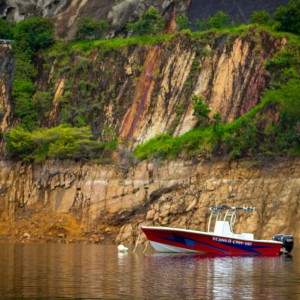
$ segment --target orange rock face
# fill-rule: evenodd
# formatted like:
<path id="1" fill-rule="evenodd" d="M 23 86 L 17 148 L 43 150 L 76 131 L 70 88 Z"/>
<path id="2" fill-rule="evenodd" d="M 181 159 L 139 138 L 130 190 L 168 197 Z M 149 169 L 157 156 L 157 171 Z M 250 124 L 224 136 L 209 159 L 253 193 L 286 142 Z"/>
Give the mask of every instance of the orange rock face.
<path id="1" fill-rule="evenodd" d="M 94 236 L 92 242 L 100 242 L 105 238 L 119 242 L 134 242 L 138 235 L 140 225 L 167 226 L 206 230 L 209 215 L 207 207 L 214 205 L 245 206 L 257 207 L 255 212 L 240 215 L 234 229 L 236 233 L 253 232 L 256 238 L 270 239 L 276 233 L 294 234 L 296 243 L 299 243 L 300 235 L 299 200 L 300 160 L 274 162 L 260 166 L 248 161 L 242 161 L 234 163 L 220 162 L 202 162 L 196 164 L 190 161 L 178 161 L 161 164 L 143 162 L 126 170 L 112 166 L 93 165 L 70 162 L 47 162 L 38 166 L 0 161 L 0 237 L 14 241 L 41 241 L 72 242 L 89 240 L 89 237 Z M 85 236 L 88 231 L 91 235 Z"/>

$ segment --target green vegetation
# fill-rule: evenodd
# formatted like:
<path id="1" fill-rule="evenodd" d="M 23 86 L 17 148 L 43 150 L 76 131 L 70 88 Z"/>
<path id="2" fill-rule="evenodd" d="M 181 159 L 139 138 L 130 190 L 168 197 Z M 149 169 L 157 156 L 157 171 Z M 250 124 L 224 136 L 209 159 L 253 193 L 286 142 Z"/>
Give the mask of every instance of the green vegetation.
<path id="1" fill-rule="evenodd" d="M 61 125 L 57 127 L 40 129 L 30 132 L 20 127 L 16 127 L 7 135 L 7 149 L 11 157 L 23 161 L 33 161 L 36 163 L 43 161 L 47 158 L 54 159 L 85 159 L 100 158 L 105 149 L 115 149 L 115 142 L 107 143 L 100 143 L 93 140 L 93 136 L 89 127 L 75 128 L 68 127 L 65 125 Z"/>
<path id="2" fill-rule="evenodd" d="M 14 38 L 14 33 L 15 25 L 14 23 L 10 21 L 4 20 L 0 18 L 0 39 L 4 39 L 11 40 Z"/>
<path id="3" fill-rule="evenodd" d="M 188 17 L 185 15 L 181 15 L 176 18 L 176 27 L 178 28 L 175 28 L 179 31 L 183 30 L 190 29 L 191 23 L 189 21 Z"/>
<path id="4" fill-rule="evenodd" d="M 54 22 L 49 18 L 37 17 L 33 17 L 19 22 L 16 26 L 14 32 L 15 46 L 14 48 L 18 51 L 22 51 L 33 55 L 39 50 L 47 47 L 54 42 Z"/>
<path id="5" fill-rule="evenodd" d="M 197 29 L 202 32 L 189 32 L 190 24 L 186 16 L 177 16 L 177 30 L 182 32 L 172 35 L 160 35 L 164 27 L 164 20 L 152 6 L 137 22 L 128 25 L 126 29 L 131 38 L 103 39 L 109 31 L 109 25 L 107 21 L 84 18 L 79 20 L 76 34 L 72 42 L 54 42 L 54 25 L 51 19 L 36 17 L 22 21 L 16 24 L 0 19 L 0 39 L 14 39 L 13 48 L 15 56 L 15 74 L 12 91 L 14 112 L 18 126 L 5 135 L 9 156 L 18 160 L 40 162 L 48 158 L 59 159 L 107 159 L 117 147 L 115 126 L 101 119 L 106 103 L 113 103 L 113 109 L 122 110 L 122 103 L 118 96 L 117 87 L 126 80 L 134 80 L 142 70 L 139 64 L 132 65 L 132 76 L 116 79 L 110 74 L 117 73 L 120 62 L 116 58 L 120 55 L 127 55 L 129 48 L 133 46 L 151 45 L 167 41 L 172 42 L 186 35 L 194 44 L 195 55 L 182 97 L 193 102 L 194 114 L 197 121 L 196 128 L 177 138 L 171 137 L 186 109 L 182 102 L 174 109 L 176 115 L 166 134 L 160 135 L 135 149 L 135 154 L 139 159 L 162 158 L 193 157 L 204 156 L 208 158 L 219 154 L 226 155 L 232 159 L 247 157 L 255 159 L 263 159 L 289 155 L 300 155 L 300 47 L 299 30 L 300 0 L 293 0 L 285 8 L 281 7 L 272 15 L 264 11 L 254 12 L 250 21 L 254 26 L 236 26 L 229 16 L 222 12 L 203 20 L 197 21 Z M 265 61 L 264 66 L 269 75 L 268 87 L 260 104 L 243 116 L 229 124 L 224 124 L 220 112 L 212 113 L 202 97 L 193 96 L 193 88 L 204 58 L 213 54 L 220 39 L 226 40 L 227 47 L 239 35 L 243 37 L 254 31 L 257 37 L 264 32 L 279 43 L 286 37 L 287 43 L 279 47 L 270 60 Z M 52 103 L 57 86 L 53 86 L 63 78 L 65 83 L 56 104 L 57 114 L 56 127 L 48 128 L 38 128 L 55 122 L 49 120 Z M 48 89 L 38 90 L 38 68 L 42 68 L 37 62 L 42 61 L 43 72 L 50 71 L 50 66 L 56 66 Z M 96 77 L 109 79 L 100 81 L 103 86 L 99 87 L 92 79 Z M 102 60 L 101 64 L 92 59 L 95 52 Z M 5 112 L 0 111 L 0 120 Z M 111 67 L 106 68 L 105 62 Z"/>
<path id="6" fill-rule="evenodd" d="M 300 34 L 300 0 L 291 0 L 286 7 L 282 7 L 282 6 L 277 9 L 274 14 L 274 20 L 278 22 L 277 25 L 277 29 L 279 30 L 286 31 L 298 34 Z"/>
<path id="7" fill-rule="evenodd" d="M 133 36 L 142 35 L 156 35 L 162 32 L 162 30 L 164 26 L 164 20 L 159 14 L 157 10 L 152 6 L 142 15 L 141 19 L 134 23 L 130 23 L 127 25 L 127 29 L 130 35 L 135 35 Z"/>
<path id="8" fill-rule="evenodd" d="M 98 40 L 103 38 L 108 33 L 110 26 L 109 22 L 106 20 L 100 20 L 94 19 L 87 17 L 79 19 L 77 26 L 77 30 L 74 39 L 77 40 Z"/>
<path id="9" fill-rule="evenodd" d="M 269 90 L 266 94 L 261 104 L 240 118 L 229 124 L 221 124 L 221 120 L 220 116 L 217 112 L 210 121 L 210 125 L 204 128 L 196 128 L 185 134 L 179 137 L 175 138 L 169 135 L 159 135 L 142 145 L 137 146 L 135 154 L 139 159 L 164 158 L 188 157 L 202 155 L 209 158 L 215 153 L 227 153 L 230 159 L 235 159 L 245 157 L 249 157 L 253 159 L 266 159 L 270 157 L 285 155 L 293 156 L 300 155 L 300 87 L 300 80 L 291 80 L 288 84 L 283 86 L 277 90 Z M 274 119 L 267 113 L 273 110 L 279 111 L 278 119 Z"/>
<path id="10" fill-rule="evenodd" d="M 250 22 L 252 24 L 262 24 L 260 25 L 266 24 L 270 24 L 271 20 L 271 17 L 269 13 L 263 10 L 259 11 L 257 11 L 253 12 L 251 17 Z"/>
<path id="11" fill-rule="evenodd" d="M 194 115 L 197 119 L 197 126 L 203 128 L 207 127 L 209 123 L 209 114 L 211 111 L 205 103 L 204 104 L 203 97 L 199 97 L 193 96 L 192 101 L 193 99 L 194 105 Z"/>
<path id="12" fill-rule="evenodd" d="M 227 132 L 224 134 L 223 139 L 229 151 L 230 158 L 251 157 L 271 157 L 285 155 L 299 155 L 300 135 L 299 127 L 300 113 L 299 104 L 300 106 L 300 89 L 299 80 L 294 79 L 276 90 L 268 90 L 260 106 L 254 109 L 244 116 L 227 126 Z M 280 111 L 277 117 L 268 114 L 273 111 Z"/>
<path id="13" fill-rule="evenodd" d="M 290 0 L 286 7 L 281 6 L 271 15 L 266 11 L 262 10 L 253 12 L 249 23 L 252 24 L 266 25 L 276 30 L 290 32 L 297 34 L 300 34 L 300 0 Z M 235 23 L 227 14 L 222 11 L 218 11 L 214 16 L 210 16 L 206 18 L 200 20 L 196 20 L 194 25 L 198 31 L 202 31 L 214 29 L 222 29 L 236 27 Z M 191 29 L 191 25 L 185 17 L 180 16 L 176 19 L 177 23 L 177 30 L 187 29 Z"/>
<path id="14" fill-rule="evenodd" d="M 123 48 L 134 46 L 152 45 L 158 42 L 163 41 L 170 41 L 173 37 L 173 35 L 169 34 L 168 35 L 146 36 L 142 36 L 126 38 L 117 38 L 101 40 L 86 40 L 74 41 L 69 43 L 57 42 L 52 46 L 44 50 L 44 53 L 50 56 L 55 56 L 55 57 L 63 55 L 67 56 L 74 53 L 86 52 L 84 53 L 89 54 L 91 50 L 98 50 L 103 52 L 101 53 L 109 52 L 112 50 L 119 50 Z"/>
<path id="15" fill-rule="evenodd" d="M 14 31 L 14 39 L 13 48 L 15 55 L 15 64 L 16 70 L 14 78 L 12 94 L 14 103 L 16 117 L 20 119 L 21 126 L 22 126 L 30 131 L 38 126 L 39 114 L 45 108 L 41 108 L 46 104 L 42 104 L 40 97 L 33 98 L 35 90 L 34 80 L 37 74 L 37 70 L 33 64 L 34 55 L 40 50 L 49 46 L 54 42 L 54 25 L 53 21 L 47 18 L 37 17 L 32 17 L 34 18 L 27 19 L 18 23 Z"/>
<path id="16" fill-rule="evenodd" d="M 197 19 L 196 24 L 197 30 L 202 31 L 212 29 L 219 29 L 233 27 L 236 25 L 234 23 L 228 15 L 221 11 L 219 11 L 212 17 L 210 17 L 206 19 L 198 20 Z"/>

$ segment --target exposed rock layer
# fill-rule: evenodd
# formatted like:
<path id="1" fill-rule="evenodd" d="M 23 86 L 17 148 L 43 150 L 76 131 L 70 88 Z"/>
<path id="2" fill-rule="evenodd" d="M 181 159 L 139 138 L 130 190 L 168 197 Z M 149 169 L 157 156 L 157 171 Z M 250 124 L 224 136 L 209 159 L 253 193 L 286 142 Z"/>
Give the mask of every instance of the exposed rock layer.
<path id="1" fill-rule="evenodd" d="M 1 217 L 0 228 L 2 236 L 14 240 L 27 240 L 36 241 L 54 239 L 66 241 L 90 239 L 95 242 L 99 242 L 109 235 L 113 241 L 134 242 L 139 232 L 139 225 L 160 225 L 205 230 L 208 219 L 208 205 L 255 206 L 257 210 L 253 213 L 242 213 L 235 226 L 235 232 L 253 232 L 257 238 L 270 238 L 277 233 L 295 234 L 296 241 L 300 240 L 300 196 L 300 160 L 273 163 L 263 166 L 247 161 L 231 163 L 221 162 L 205 162 L 194 164 L 188 161 L 179 161 L 161 164 L 143 162 L 134 167 L 127 169 L 110 166 L 84 165 L 72 162 L 47 162 L 40 166 L 16 164 L 2 161 L 0 171 L 0 206 Z"/>

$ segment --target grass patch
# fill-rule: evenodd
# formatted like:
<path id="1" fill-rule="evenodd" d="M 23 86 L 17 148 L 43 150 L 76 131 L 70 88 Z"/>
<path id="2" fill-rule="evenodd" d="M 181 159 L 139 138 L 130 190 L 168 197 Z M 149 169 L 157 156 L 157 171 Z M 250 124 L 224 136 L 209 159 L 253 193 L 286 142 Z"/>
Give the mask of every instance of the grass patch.
<path id="1" fill-rule="evenodd" d="M 44 52 L 51 56 L 62 55 L 68 55 L 73 52 L 84 52 L 88 54 L 92 49 L 102 48 L 106 50 L 118 50 L 124 47 L 137 46 L 149 45 L 153 45 L 158 42 L 165 41 L 169 41 L 175 36 L 170 34 L 171 35 L 151 36 L 139 36 L 128 38 L 118 38 L 98 40 L 91 40 L 73 41 L 68 43 L 62 42 L 58 42 Z"/>

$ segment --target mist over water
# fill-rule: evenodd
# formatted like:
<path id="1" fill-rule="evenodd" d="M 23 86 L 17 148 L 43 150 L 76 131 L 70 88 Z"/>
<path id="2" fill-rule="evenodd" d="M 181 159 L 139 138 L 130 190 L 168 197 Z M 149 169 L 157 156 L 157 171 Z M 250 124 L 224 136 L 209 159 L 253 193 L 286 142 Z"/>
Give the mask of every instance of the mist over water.
<path id="1" fill-rule="evenodd" d="M 128 253 L 118 253 L 116 245 L 58 244 L 11 244 L 1 243 L 0 248 L 0 292 L 1 298 L 20 299 L 44 298 L 53 299 L 65 298 L 75 299 L 204 299 L 300 299 L 300 248 L 294 248 L 292 258 L 281 257 L 235 256 L 220 256 L 177 254 L 156 254 L 149 248 L 144 254 L 141 246 L 134 254 L 130 248 Z"/>

